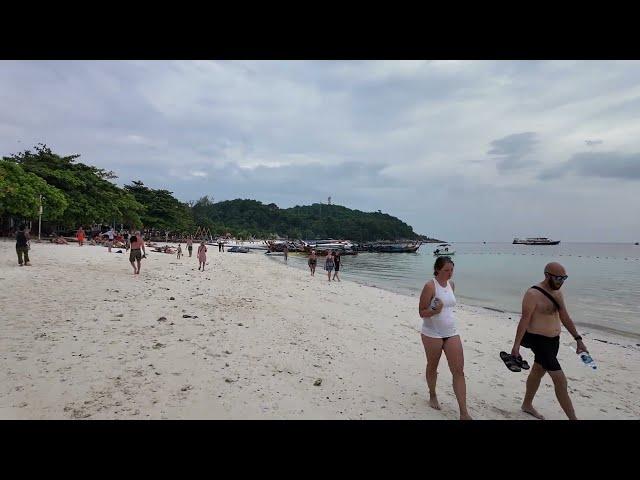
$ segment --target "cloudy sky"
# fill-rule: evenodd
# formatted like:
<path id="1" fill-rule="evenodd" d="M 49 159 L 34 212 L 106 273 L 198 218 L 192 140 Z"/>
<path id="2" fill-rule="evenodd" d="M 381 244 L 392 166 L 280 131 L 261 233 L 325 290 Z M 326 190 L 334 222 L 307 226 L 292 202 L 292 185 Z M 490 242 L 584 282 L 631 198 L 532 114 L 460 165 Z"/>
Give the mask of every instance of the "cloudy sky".
<path id="1" fill-rule="evenodd" d="M 120 185 L 139 179 L 151 187 L 169 189 L 184 202 L 208 195 L 216 200 L 251 198 L 285 207 L 327 201 L 367 211 L 381 210 L 409 222 L 417 232 L 453 241 L 509 241 L 515 236 L 547 236 L 567 241 L 640 241 L 640 61 L 96 61 L 32 62 L 0 61 L 0 156 L 22 151 L 42 141 L 58 154 L 81 154 L 80 161 L 116 171 Z"/>

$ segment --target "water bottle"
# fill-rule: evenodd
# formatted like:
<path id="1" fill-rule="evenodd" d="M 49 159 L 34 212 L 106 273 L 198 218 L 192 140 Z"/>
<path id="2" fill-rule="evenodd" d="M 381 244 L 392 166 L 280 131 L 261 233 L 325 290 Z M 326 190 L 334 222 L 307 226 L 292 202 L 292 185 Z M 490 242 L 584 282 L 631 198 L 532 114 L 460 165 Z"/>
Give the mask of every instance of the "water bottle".
<path id="1" fill-rule="evenodd" d="M 582 352 L 578 355 L 584 364 L 585 365 L 595 370 L 597 367 L 592 357 L 586 352 Z"/>
<path id="2" fill-rule="evenodd" d="M 437 308 L 437 306 L 440 301 L 437 297 L 433 299 L 430 309 L 435 311 Z"/>
<path id="3" fill-rule="evenodd" d="M 578 355 L 582 361 L 585 365 L 585 366 L 590 367 L 595 370 L 597 368 L 596 364 L 591 357 L 587 352 L 580 352 Z M 572 347 L 568 347 L 571 351 L 575 353 L 575 351 Z"/>

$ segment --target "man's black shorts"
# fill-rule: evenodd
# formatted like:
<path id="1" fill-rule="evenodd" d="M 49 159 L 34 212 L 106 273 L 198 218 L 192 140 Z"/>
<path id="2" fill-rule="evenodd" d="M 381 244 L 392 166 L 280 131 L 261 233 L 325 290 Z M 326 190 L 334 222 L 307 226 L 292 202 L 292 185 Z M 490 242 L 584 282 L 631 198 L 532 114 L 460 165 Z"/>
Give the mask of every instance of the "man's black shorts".
<path id="1" fill-rule="evenodd" d="M 535 356 L 534 361 L 542 366 L 546 371 L 557 371 L 562 369 L 557 359 L 557 355 L 559 350 L 559 336 L 551 337 L 531 333 L 526 331 L 521 342 L 521 346 L 531 349 Z"/>

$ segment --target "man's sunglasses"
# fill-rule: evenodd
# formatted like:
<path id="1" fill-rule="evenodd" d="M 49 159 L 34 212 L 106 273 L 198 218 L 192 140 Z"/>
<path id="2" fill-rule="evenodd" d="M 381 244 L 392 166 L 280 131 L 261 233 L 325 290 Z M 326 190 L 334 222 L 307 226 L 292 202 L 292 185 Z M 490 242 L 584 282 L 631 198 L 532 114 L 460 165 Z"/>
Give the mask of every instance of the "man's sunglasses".
<path id="1" fill-rule="evenodd" d="M 548 275 L 554 279 L 554 281 L 561 282 L 563 282 L 567 280 L 568 279 L 568 275 L 554 275 L 548 272 L 544 272 Z"/>

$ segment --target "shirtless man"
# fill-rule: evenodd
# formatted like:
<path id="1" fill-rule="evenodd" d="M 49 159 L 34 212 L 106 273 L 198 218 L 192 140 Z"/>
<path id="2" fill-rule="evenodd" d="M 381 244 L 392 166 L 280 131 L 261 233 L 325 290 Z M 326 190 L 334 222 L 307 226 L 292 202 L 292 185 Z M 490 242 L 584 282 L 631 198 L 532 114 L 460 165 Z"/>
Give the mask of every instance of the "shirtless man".
<path id="1" fill-rule="evenodd" d="M 542 378 L 547 372 L 551 376 L 555 389 L 555 393 L 560 405 L 570 420 L 577 420 L 573 406 L 567 390 L 567 380 L 557 360 L 561 328 L 562 323 L 577 342 L 577 354 L 587 350 L 567 310 L 560 288 L 568 277 L 564 268 L 561 264 L 554 262 L 546 265 L 544 270 L 545 280 L 527 290 L 523 298 L 521 319 L 518 325 L 514 343 L 511 354 L 518 359 L 520 346 L 531 349 L 535 355 L 534 363 L 526 383 L 526 392 L 522 406 L 522 410 L 540 419 L 545 419 L 532 405 L 533 399 L 539 387 Z M 556 303 L 549 299 L 540 289 L 550 295 Z"/>

